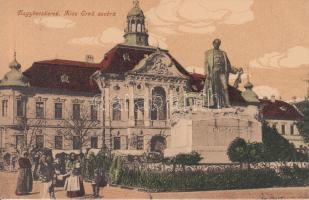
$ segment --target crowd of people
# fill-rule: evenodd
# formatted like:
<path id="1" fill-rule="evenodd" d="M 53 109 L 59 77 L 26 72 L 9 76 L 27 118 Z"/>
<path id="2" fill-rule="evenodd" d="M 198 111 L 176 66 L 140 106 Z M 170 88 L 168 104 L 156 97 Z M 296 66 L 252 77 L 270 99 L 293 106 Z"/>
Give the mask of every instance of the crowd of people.
<path id="1" fill-rule="evenodd" d="M 31 155 L 27 151 L 23 151 L 20 155 L 17 161 L 19 167 L 18 174 L 16 190 L 16 195 L 26 195 L 32 192 L 33 186 L 33 181 L 41 181 L 43 184 L 43 190 L 41 194 L 41 198 L 47 199 L 45 198 L 55 199 L 55 187 L 63 187 L 66 192 L 68 198 L 81 197 L 85 195 L 84 181 L 82 175 L 82 156 L 74 153 L 70 153 L 69 155 L 64 154 L 53 157 L 51 154 L 47 153 L 37 152 Z M 107 182 L 105 175 L 105 171 L 101 169 L 95 169 L 93 179 L 92 178 L 91 183 L 93 190 L 93 196 L 98 198 L 99 194 L 99 190 L 102 182 Z"/>

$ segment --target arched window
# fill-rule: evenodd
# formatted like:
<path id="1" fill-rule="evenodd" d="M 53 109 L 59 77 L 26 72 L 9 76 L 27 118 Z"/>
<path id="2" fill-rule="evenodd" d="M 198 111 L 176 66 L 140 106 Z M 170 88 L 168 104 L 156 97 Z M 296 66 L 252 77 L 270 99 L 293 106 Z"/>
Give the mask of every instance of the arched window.
<path id="1" fill-rule="evenodd" d="M 112 114 L 112 119 L 115 121 L 120 121 L 121 119 L 121 105 L 119 100 L 118 100 L 114 102 L 112 106 L 113 113 Z"/>
<path id="2" fill-rule="evenodd" d="M 144 99 L 142 98 L 138 98 L 134 100 L 134 119 L 137 120 L 143 120 L 144 118 Z"/>
<path id="3" fill-rule="evenodd" d="M 131 31 L 134 32 L 136 31 L 136 24 L 135 20 L 132 20 L 131 23 Z"/>
<path id="4" fill-rule="evenodd" d="M 141 23 L 140 21 L 137 21 L 137 32 L 142 32 L 142 28 Z"/>
<path id="5" fill-rule="evenodd" d="M 167 118 L 167 108 L 166 95 L 165 90 L 161 87 L 155 87 L 152 92 L 152 96 L 151 113 L 151 120 L 166 120 Z"/>

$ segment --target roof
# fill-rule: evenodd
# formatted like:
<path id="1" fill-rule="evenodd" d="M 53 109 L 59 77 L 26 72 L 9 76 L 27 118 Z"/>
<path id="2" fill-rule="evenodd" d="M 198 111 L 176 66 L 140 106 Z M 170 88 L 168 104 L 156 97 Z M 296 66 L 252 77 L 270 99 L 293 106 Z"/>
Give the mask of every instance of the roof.
<path id="1" fill-rule="evenodd" d="M 102 64 L 98 64 L 83 62 L 67 60 L 53 59 L 55 60 L 48 60 L 36 62 L 27 70 L 23 74 L 29 78 L 30 86 L 34 87 L 55 89 L 68 90 L 78 92 L 99 93 L 99 90 L 96 84 L 90 81 L 90 76 L 96 71 L 100 69 L 101 65 Z"/>
<path id="2" fill-rule="evenodd" d="M 47 60 L 34 62 L 32 66 L 23 73 L 23 74 L 29 78 L 30 86 L 34 87 L 56 89 L 67 90 L 79 92 L 84 92 L 99 93 L 99 90 L 96 84 L 90 81 L 90 76 L 98 70 L 100 70 L 104 73 L 115 73 L 122 74 L 133 69 L 146 55 L 150 55 L 158 50 L 157 48 L 150 46 L 131 46 L 122 44 L 118 44 L 104 55 L 104 59 L 99 63 L 93 63 L 76 61 L 59 59 Z M 160 49 L 160 51 L 164 51 L 171 59 L 179 71 L 184 74 L 188 75 L 189 73 L 165 50 Z M 62 81 L 62 76 L 64 79 L 66 75 L 69 81 Z"/>
<path id="3" fill-rule="evenodd" d="M 196 92 L 201 92 L 203 89 L 206 76 L 201 74 L 195 73 L 189 73 L 189 75 L 191 78 L 190 83 L 192 88 L 191 89 Z M 228 88 L 229 96 L 230 100 L 233 105 L 246 104 L 246 102 L 244 98 L 242 97 L 241 92 L 240 90 L 229 85 Z"/>
<path id="4" fill-rule="evenodd" d="M 303 120 L 303 116 L 302 113 L 299 112 L 297 108 L 290 104 L 280 100 L 276 100 L 274 101 L 270 100 L 260 99 L 261 105 L 261 112 L 263 119 L 267 119 L 286 120 Z"/>
<path id="5" fill-rule="evenodd" d="M 131 70 L 143 59 L 151 54 L 156 52 L 158 49 L 154 47 L 150 46 L 134 46 L 122 44 L 118 44 L 108 52 L 105 54 L 104 58 L 101 63 L 102 65 L 102 69 L 101 67 L 102 72 L 107 73 L 123 73 L 127 72 Z M 163 51 L 169 56 L 176 67 L 180 72 L 186 75 L 190 75 L 189 74 L 177 61 L 177 60 L 172 57 L 167 50 L 160 49 L 160 51 Z"/>

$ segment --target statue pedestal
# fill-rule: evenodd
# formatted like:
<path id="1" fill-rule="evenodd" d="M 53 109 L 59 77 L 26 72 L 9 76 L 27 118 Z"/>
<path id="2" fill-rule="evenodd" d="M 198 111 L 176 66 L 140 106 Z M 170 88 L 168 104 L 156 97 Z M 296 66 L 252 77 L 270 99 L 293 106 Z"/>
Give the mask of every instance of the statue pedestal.
<path id="1" fill-rule="evenodd" d="M 179 113 L 174 116 L 171 131 L 171 140 L 169 147 L 165 151 L 165 156 L 173 156 L 179 153 L 189 153 L 193 151 L 199 152 L 203 158 L 202 163 L 228 163 L 230 162 L 227 155 L 227 149 L 230 144 L 236 137 L 240 137 L 250 142 L 262 142 L 262 136 L 261 123 L 256 119 L 256 115 L 258 112 L 257 108 L 253 106 L 247 107 L 238 107 L 219 109 L 205 109 L 193 112 L 183 114 Z"/>

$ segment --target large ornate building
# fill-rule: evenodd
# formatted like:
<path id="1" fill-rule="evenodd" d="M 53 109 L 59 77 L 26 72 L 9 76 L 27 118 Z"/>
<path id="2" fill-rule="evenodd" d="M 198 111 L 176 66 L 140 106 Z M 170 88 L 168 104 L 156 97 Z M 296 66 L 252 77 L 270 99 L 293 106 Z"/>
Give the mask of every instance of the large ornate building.
<path id="1" fill-rule="evenodd" d="M 0 100 L 1 104 L 0 123 L 0 148 L 10 151 L 24 147 L 44 147 L 61 151 L 104 147 L 116 152 L 128 154 L 140 154 L 147 151 L 162 151 L 177 142 L 177 138 L 171 139 L 174 117 L 178 113 L 195 111 L 203 106 L 203 90 L 205 75 L 190 73 L 166 50 L 151 46 L 148 42 L 148 31 L 145 25 L 145 15 L 136 0 L 134 5 L 127 15 L 127 24 L 125 28 L 124 43 L 118 44 L 106 53 L 101 62 L 93 63 L 90 55 L 85 62 L 56 59 L 36 62 L 22 74 L 20 65 L 16 60 L 16 56 L 10 65 L 11 71 L 6 74 L 0 84 Z M 249 106 L 258 106 L 260 102 L 252 90 L 253 84 L 247 84 L 244 93 L 232 86 L 228 86 L 229 98 L 232 106 L 247 108 Z M 87 137 L 83 142 L 79 136 L 65 137 L 64 132 L 70 128 L 70 124 L 62 122 L 82 119 L 89 123 Z M 253 131 L 257 130 L 256 134 L 260 134 L 260 124 L 252 125 L 252 117 L 242 121 L 243 135 L 252 134 L 247 138 L 255 138 Z M 217 127 L 217 121 L 212 129 L 215 133 L 226 130 Z M 271 115 L 264 106 L 263 116 Z M 237 133 L 227 140 L 226 143 L 236 137 Z M 221 113 L 223 118 L 218 118 L 219 120 L 228 118 Z M 237 127 L 229 130 L 238 131 Z M 240 122 L 235 119 L 235 124 Z M 248 128 L 243 124 L 249 124 Z"/>
<path id="2" fill-rule="evenodd" d="M 89 76 L 99 68 L 95 64 L 75 62 L 68 63 L 60 60 L 36 62 L 27 70 L 23 74 L 20 70 L 21 66 L 17 61 L 16 56 L 10 65 L 11 71 L 5 75 L 0 84 L 0 100 L 1 104 L 0 125 L 0 148 L 10 152 L 26 148 L 48 148 L 58 150 L 80 150 L 81 142 L 79 137 L 65 137 L 63 132 L 70 129 L 70 123 L 74 122 L 74 118 L 79 118 L 83 119 L 87 117 L 90 121 L 86 123 L 92 127 L 83 126 L 89 130 L 88 140 L 82 143 L 87 147 L 97 148 L 102 145 L 101 132 L 101 127 L 98 121 L 100 114 L 99 110 L 95 109 L 93 102 L 93 96 L 98 92 L 96 86 L 89 83 Z"/>

